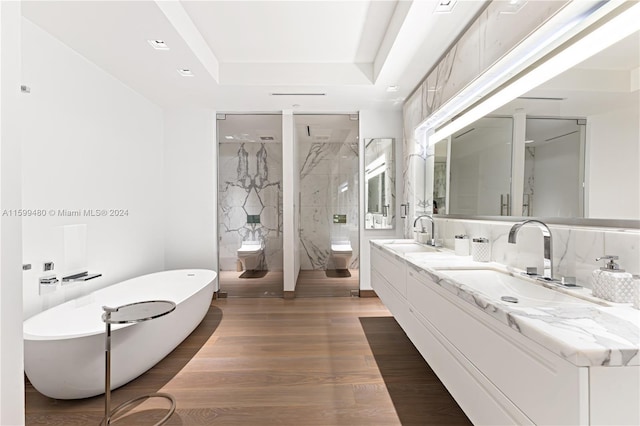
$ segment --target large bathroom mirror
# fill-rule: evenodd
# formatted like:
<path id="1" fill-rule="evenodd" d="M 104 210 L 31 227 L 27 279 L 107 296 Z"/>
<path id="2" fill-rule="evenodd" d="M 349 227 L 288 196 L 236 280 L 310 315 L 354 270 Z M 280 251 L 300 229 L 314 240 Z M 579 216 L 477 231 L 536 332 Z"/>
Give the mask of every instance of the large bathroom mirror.
<path id="1" fill-rule="evenodd" d="M 507 104 L 436 144 L 436 150 L 450 141 L 450 148 L 442 150 L 433 172 L 435 178 L 443 164 L 448 164 L 445 174 L 451 185 L 446 187 L 447 179 L 434 179 L 434 195 L 448 193 L 446 208 L 438 212 L 456 215 L 533 217 L 572 219 L 577 218 L 638 221 L 640 216 L 640 34 L 636 32 Z"/>
<path id="2" fill-rule="evenodd" d="M 365 140 L 365 200 L 366 206 L 365 229 L 393 229 L 395 225 L 395 175 L 394 146 L 395 142 L 393 138 L 375 138 Z"/>

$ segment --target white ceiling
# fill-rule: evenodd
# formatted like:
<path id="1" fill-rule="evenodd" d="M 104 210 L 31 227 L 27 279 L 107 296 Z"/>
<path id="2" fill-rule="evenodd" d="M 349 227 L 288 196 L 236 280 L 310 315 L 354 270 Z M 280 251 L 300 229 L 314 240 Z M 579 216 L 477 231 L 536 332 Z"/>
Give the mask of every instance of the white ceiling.
<path id="1" fill-rule="evenodd" d="M 149 99 L 163 107 L 207 107 L 222 111 L 282 111 L 346 112 L 364 109 L 399 109 L 405 99 L 466 26 L 484 6 L 485 1 L 458 1 L 451 14 L 435 14 L 436 0 L 406 0 L 194 1 L 34 1 L 22 2 L 23 16 L 42 28 L 94 63 Z M 167 51 L 155 51 L 146 41 L 150 39 L 162 39 L 171 48 Z M 322 96 L 272 96 L 273 93 L 324 93 Z M 195 73 L 195 77 L 180 77 L 177 68 L 189 68 Z M 398 85 L 398 92 L 386 92 L 389 85 Z"/>
<path id="2" fill-rule="evenodd" d="M 299 143 L 358 143 L 358 114 L 296 114 L 294 118 L 295 122 L 296 138 Z M 280 114 L 226 114 L 224 118 L 218 121 L 218 139 L 220 143 L 256 142 L 261 143 L 270 143 L 262 137 L 274 137 L 273 142 L 282 142 L 282 120 Z"/>

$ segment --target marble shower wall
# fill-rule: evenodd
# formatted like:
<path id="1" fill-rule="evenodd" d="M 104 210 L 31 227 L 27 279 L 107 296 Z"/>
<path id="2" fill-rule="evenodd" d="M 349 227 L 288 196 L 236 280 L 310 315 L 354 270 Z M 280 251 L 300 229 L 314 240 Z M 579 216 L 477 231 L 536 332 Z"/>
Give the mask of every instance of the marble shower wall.
<path id="1" fill-rule="evenodd" d="M 359 164 L 357 143 L 340 143 L 306 142 L 300 144 L 299 150 L 300 156 L 300 241 L 301 245 L 300 264 L 302 270 L 318 270 L 335 269 L 330 254 L 331 240 L 350 240 L 353 253 L 349 269 L 357 269 L 359 265 L 358 210 L 358 176 Z M 333 224 L 333 214 L 346 215 L 346 224 Z"/>
<path id="2" fill-rule="evenodd" d="M 562 225 L 549 225 L 553 238 L 554 276 L 575 276 L 579 284 L 592 289 L 591 272 L 603 265 L 602 261 L 596 262 L 596 258 L 605 255 L 618 255 L 620 267 L 633 274 L 640 274 L 640 230 L 590 227 L 578 227 Z M 525 226 L 519 231 L 516 245 L 507 242 L 509 231 L 515 222 L 461 220 L 461 219 L 438 219 L 436 221 L 436 236 L 442 239 L 445 247 L 453 249 L 455 234 L 468 234 L 471 238 L 484 237 L 489 238 L 491 245 L 491 260 L 524 270 L 529 266 L 537 266 L 539 271 L 543 269 L 543 239 L 540 229 L 534 226 Z"/>
<path id="3" fill-rule="evenodd" d="M 237 250 L 245 240 L 257 240 L 262 242 L 264 247 L 264 257 L 261 264 L 261 269 L 275 271 L 283 270 L 282 249 L 283 245 L 282 230 L 282 144 L 278 142 L 257 143 L 253 142 L 237 143 L 222 142 L 219 146 L 219 187 L 218 191 L 219 227 L 220 244 L 219 253 L 220 270 L 236 270 Z M 247 215 L 260 215 L 260 224 L 248 223 Z"/>

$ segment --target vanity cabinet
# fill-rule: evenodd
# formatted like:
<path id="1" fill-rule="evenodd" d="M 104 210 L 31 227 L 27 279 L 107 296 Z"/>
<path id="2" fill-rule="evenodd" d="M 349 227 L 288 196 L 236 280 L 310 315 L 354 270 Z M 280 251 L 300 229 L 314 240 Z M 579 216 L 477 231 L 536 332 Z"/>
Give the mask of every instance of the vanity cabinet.
<path id="1" fill-rule="evenodd" d="M 410 309 L 414 313 L 426 330 L 441 335 L 440 342 L 457 360 L 446 365 L 436 372 L 444 383 L 448 382 L 448 377 L 459 364 L 469 371 L 469 380 L 475 382 L 474 387 L 480 386 L 487 397 L 493 399 L 494 411 L 490 413 L 486 406 L 466 408 L 465 404 L 478 398 L 478 392 L 467 386 L 455 390 L 454 396 L 474 423 L 485 424 L 561 424 L 573 425 L 585 424 L 588 418 L 588 395 L 575 392 L 588 382 L 587 369 L 577 367 L 521 336 L 516 332 L 443 289 L 409 264 L 407 276 L 407 297 Z"/>
<path id="2" fill-rule="evenodd" d="M 561 425 L 584 425 L 639 424 L 638 402 L 640 395 L 640 366 L 580 366 L 572 363 L 502 322 L 438 284 L 437 276 L 396 255 L 392 255 L 378 245 L 371 244 L 371 277 L 374 290 L 396 319 L 407 335 L 473 423 L 480 425 L 518 424 Z"/>
<path id="3" fill-rule="evenodd" d="M 376 246 L 371 246 L 371 281 L 372 287 L 378 296 L 393 314 L 395 319 L 406 332 L 406 328 L 412 319 L 406 299 L 406 276 L 405 278 L 406 266 L 404 260 L 395 257 L 385 252 L 380 248 Z"/>

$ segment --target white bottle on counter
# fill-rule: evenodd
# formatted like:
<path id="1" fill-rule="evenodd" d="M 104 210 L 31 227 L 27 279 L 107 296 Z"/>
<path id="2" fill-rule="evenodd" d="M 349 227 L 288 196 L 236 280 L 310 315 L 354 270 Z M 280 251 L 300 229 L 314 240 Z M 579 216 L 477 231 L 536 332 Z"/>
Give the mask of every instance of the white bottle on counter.
<path id="1" fill-rule="evenodd" d="M 470 256 L 470 241 L 468 235 L 454 235 L 454 250 L 456 255 L 461 256 Z"/>
<path id="2" fill-rule="evenodd" d="M 595 260 L 609 260 L 604 267 L 593 271 L 592 275 L 593 279 L 593 296 L 617 303 L 628 303 L 632 302 L 634 295 L 634 280 L 632 274 L 626 272 L 614 261 L 620 258 L 614 255 L 606 255 Z"/>

